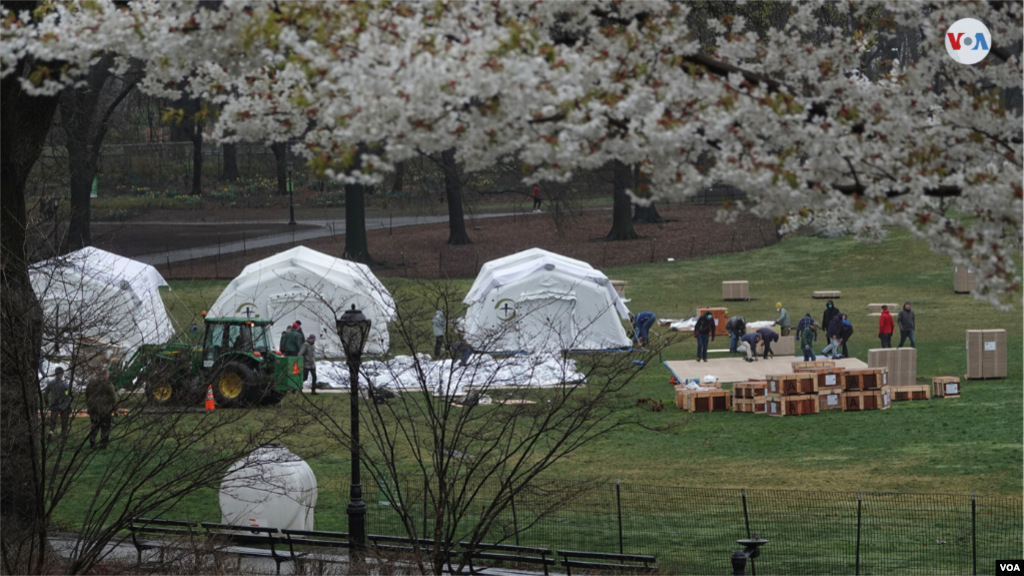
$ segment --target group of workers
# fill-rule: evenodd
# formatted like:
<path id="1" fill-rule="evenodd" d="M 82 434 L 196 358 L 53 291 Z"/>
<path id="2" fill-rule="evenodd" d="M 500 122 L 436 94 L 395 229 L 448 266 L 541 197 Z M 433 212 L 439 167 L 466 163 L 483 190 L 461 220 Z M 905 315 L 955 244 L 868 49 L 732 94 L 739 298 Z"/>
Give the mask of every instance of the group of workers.
<path id="1" fill-rule="evenodd" d="M 97 448 L 96 438 L 99 433 L 98 449 L 102 450 L 107 447 L 112 424 L 112 416 L 117 403 L 117 395 L 112 381 L 108 378 L 93 378 L 86 387 L 86 407 L 91 426 L 87 439 L 91 448 Z M 52 378 L 47 382 L 44 390 L 50 401 L 49 436 L 52 438 L 59 422 L 62 435 L 66 433 L 72 417 L 72 392 L 70 382 L 64 378 L 65 370 L 61 367 L 57 367 Z"/>
<path id="2" fill-rule="evenodd" d="M 303 382 L 311 376 L 311 393 L 316 395 L 317 385 L 317 379 L 315 355 L 316 334 L 305 336 L 302 329 L 301 321 L 297 320 L 292 324 L 288 326 L 280 338 L 279 349 L 284 356 L 299 356 L 303 358 Z"/>
<path id="3" fill-rule="evenodd" d="M 815 361 L 816 357 L 813 346 L 821 327 L 825 327 L 826 345 L 820 355 L 837 359 L 849 356 L 848 343 L 854 332 L 853 327 L 848 315 L 839 311 L 833 300 L 828 300 L 820 325 L 808 312 L 797 324 L 795 336 L 805 361 Z M 791 317 L 780 301 L 776 305 L 777 317 L 771 327 L 764 327 L 748 333 L 745 319 L 741 316 L 733 316 L 726 323 L 725 328 L 730 337 L 729 353 L 742 353 L 746 362 L 757 361 L 757 348 L 759 344 L 763 346 L 762 359 L 775 356 L 770 345 L 781 337 L 791 334 Z M 916 346 L 915 337 L 915 317 L 910 301 L 906 301 L 895 322 L 886 304 L 882 306 L 878 334 L 882 348 L 890 348 L 894 327 L 899 326 L 901 338 L 897 348 L 902 347 L 909 338 L 911 348 Z M 707 362 L 708 345 L 715 340 L 716 322 L 711 311 L 706 311 L 697 318 L 694 328 L 694 337 L 697 341 L 697 361 Z M 633 341 L 645 346 L 649 343 L 649 332 L 655 321 L 655 315 L 650 312 L 643 312 L 630 318 L 634 330 Z"/>

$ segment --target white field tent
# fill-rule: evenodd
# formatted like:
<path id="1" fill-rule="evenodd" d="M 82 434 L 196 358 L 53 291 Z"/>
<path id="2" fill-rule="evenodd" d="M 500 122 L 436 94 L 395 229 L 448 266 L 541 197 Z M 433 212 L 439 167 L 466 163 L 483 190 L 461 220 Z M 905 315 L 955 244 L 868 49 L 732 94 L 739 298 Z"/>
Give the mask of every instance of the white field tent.
<path id="1" fill-rule="evenodd" d="M 534 248 L 488 262 L 482 268 L 464 301 L 468 306 L 465 324 L 466 340 L 479 351 L 522 351 L 599 350 L 627 348 L 632 344 L 621 321 L 628 320 L 629 312 L 606 276 L 586 263 L 540 249 Z"/>
<path id="2" fill-rule="evenodd" d="M 390 345 L 386 323 L 396 317 L 393 297 L 365 265 L 333 257 L 305 247 L 299 246 L 248 265 L 225 289 L 207 313 L 211 317 L 249 317 L 274 319 L 272 345 L 276 347 L 287 326 L 299 319 L 304 335 L 317 335 L 316 353 L 318 357 L 339 357 L 344 355 L 336 329 L 336 321 L 353 303 L 371 322 L 371 329 L 364 352 L 368 354 L 384 354 Z"/>
<path id="3" fill-rule="evenodd" d="M 175 332 L 167 313 L 158 288 L 168 285 L 157 270 L 152 266 L 93 247 L 87 247 L 78 251 L 33 265 L 30 274 L 33 289 L 42 306 L 44 321 L 44 356 L 71 356 L 76 342 L 87 339 L 103 342 L 122 348 L 129 354 L 140 345 L 164 343 L 173 337 Z"/>

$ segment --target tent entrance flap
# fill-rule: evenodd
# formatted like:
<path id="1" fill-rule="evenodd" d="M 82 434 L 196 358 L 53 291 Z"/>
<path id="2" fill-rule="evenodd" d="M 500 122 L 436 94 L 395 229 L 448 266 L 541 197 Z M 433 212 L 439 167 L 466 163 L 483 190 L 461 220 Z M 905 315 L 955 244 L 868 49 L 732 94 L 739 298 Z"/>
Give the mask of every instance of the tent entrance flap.
<path id="1" fill-rule="evenodd" d="M 556 351 L 570 349 L 576 339 L 577 331 L 575 319 L 576 297 L 572 294 L 554 294 L 550 293 L 532 294 L 526 293 L 521 297 L 518 307 L 517 322 L 515 327 L 518 334 L 520 349 L 535 351 Z"/>

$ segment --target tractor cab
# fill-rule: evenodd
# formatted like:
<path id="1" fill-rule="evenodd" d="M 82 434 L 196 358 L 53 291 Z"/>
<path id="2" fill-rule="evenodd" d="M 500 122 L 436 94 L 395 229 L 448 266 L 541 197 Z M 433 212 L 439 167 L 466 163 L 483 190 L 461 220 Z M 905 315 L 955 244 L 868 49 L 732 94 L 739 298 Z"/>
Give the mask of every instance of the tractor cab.
<path id="1" fill-rule="evenodd" d="M 271 321 L 256 319 L 219 318 L 221 319 L 206 319 L 206 335 L 203 348 L 203 368 L 211 368 L 225 354 L 240 354 L 261 362 L 273 352 L 270 342 Z"/>

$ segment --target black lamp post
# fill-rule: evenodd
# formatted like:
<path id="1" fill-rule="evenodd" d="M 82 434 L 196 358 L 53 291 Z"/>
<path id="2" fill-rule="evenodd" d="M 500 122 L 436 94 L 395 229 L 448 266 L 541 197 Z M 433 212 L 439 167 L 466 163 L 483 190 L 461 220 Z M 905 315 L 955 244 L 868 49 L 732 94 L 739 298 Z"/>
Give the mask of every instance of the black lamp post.
<path id="1" fill-rule="evenodd" d="M 361 563 L 364 556 L 366 536 L 365 521 L 367 507 L 362 498 L 360 475 L 359 409 L 358 408 L 359 396 L 358 375 L 364 346 L 367 340 L 371 323 L 354 304 L 337 321 L 337 330 L 346 355 L 350 377 L 351 475 L 350 501 L 347 507 L 349 537 L 350 541 L 350 568 L 356 566 L 356 562 Z"/>
<path id="2" fill-rule="evenodd" d="M 294 214 L 294 196 L 293 191 L 292 168 L 291 162 L 288 162 L 288 168 L 286 185 L 289 196 L 289 204 L 290 218 L 289 225 L 297 225 Z"/>

